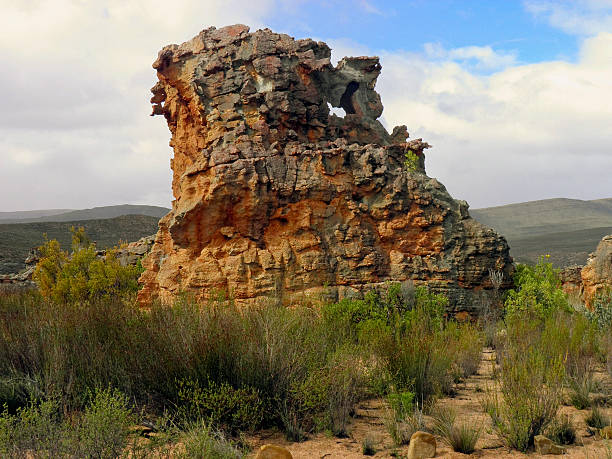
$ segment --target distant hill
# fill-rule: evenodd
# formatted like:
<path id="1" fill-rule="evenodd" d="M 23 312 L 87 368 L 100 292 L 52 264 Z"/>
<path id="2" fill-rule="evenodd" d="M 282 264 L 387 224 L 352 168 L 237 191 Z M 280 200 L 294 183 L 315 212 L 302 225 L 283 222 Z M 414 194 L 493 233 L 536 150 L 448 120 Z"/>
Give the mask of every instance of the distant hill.
<path id="1" fill-rule="evenodd" d="M 47 209 L 43 210 L 22 211 L 8 212 L 0 212 L 0 222 L 6 222 L 6 220 L 14 220 L 33 219 L 43 217 L 47 217 L 65 213 L 73 211 L 75 209 Z"/>
<path id="2" fill-rule="evenodd" d="M 560 267 L 575 264 L 584 264 L 590 252 L 594 251 L 597 244 L 604 235 L 612 233 L 612 198 L 587 201 L 561 198 L 520 203 L 503 206 L 469 210 L 472 217 L 484 224 L 493 228 L 506 237 L 511 248 L 511 254 L 518 262 L 536 262 L 541 254 L 549 254 L 554 265 Z"/>
<path id="3" fill-rule="evenodd" d="M 158 219 L 168 213 L 171 209 L 157 206 L 137 205 L 117 205 L 113 206 L 96 207 L 91 209 L 58 211 L 52 210 L 46 211 L 6 212 L 0 214 L 0 223 L 23 223 L 46 222 L 67 222 L 113 218 L 125 215 L 142 215 L 154 217 Z M 18 214 L 14 216 L 10 216 L 9 214 Z M 3 214 L 7 214 L 4 218 Z"/>
<path id="4" fill-rule="evenodd" d="M 145 215 L 125 215 L 113 218 L 96 219 L 62 222 L 40 222 L 4 224 L 0 222 L 0 274 L 16 273 L 25 268 L 24 261 L 28 254 L 30 249 L 41 245 L 44 240 L 43 233 L 47 234 L 49 239 L 57 239 L 65 249 L 70 248 L 71 238 L 70 228 L 82 226 L 91 240 L 96 241 L 98 247 L 103 248 L 112 247 L 122 241 L 134 241 L 157 232 L 159 217 Z"/>

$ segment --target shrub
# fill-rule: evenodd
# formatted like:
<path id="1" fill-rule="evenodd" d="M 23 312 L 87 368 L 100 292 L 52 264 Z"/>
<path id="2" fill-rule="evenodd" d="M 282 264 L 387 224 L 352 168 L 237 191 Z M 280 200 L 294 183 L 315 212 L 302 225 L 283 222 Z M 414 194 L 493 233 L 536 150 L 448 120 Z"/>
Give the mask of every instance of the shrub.
<path id="1" fill-rule="evenodd" d="M 597 325 L 600 330 L 608 330 L 612 329 L 612 291 L 609 290 L 604 292 L 600 292 L 593 301 L 592 310 L 587 309 L 584 311 L 587 318 Z"/>
<path id="2" fill-rule="evenodd" d="M 0 451 L 3 457 L 24 457 L 28 451 L 37 455 L 51 457 L 60 457 L 64 451 L 63 446 L 63 426 L 61 426 L 57 400 L 50 399 L 45 401 L 30 401 L 28 405 L 18 408 L 15 415 L 10 415 L 6 407 L 0 417 Z"/>
<path id="3" fill-rule="evenodd" d="M 413 433 L 417 431 L 425 428 L 423 413 L 416 404 L 413 403 L 414 398 L 414 394 L 410 392 L 403 392 L 399 393 L 393 393 L 388 396 L 389 408 L 386 413 L 383 420 L 386 428 L 396 446 L 408 444 Z"/>
<path id="4" fill-rule="evenodd" d="M 460 423 L 456 423 L 456 413 L 453 409 L 447 408 L 437 407 L 432 413 L 434 425 L 434 432 L 439 435 L 452 447 L 454 451 L 466 454 L 470 454 L 474 452 L 476 444 L 481 434 L 481 428 L 476 428 L 464 422 Z"/>
<path id="5" fill-rule="evenodd" d="M 514 275 L 515 289 L 509 291 L 505 302 L 506 312 L 510 315 L 516 314 L 520 315 L 527 312 L 541 318 L 548 316 L 556 311 L 562 310 L 569 311 L 570 309 L 566 296 L 560 287 L 561 283 L 558 273 L 543 256 L 536 266 L 518 265 Z"/>
<path id="6" fill-rule="evenodd" d="M 610 418 L 606 416 L 602 411 L 599 405 L 594 405 L 590 414 L 585 420 L 586 424 L 590 427 L 598 430 L 610 424 Z"/>
<path id="7" fill-rule="evenodd" d="M 542 432 L 556 416 L 560 403 L 560 390 L 562 386 L 563 374 L 563 368 L 561 359 L 551 361 L 537 348 L 522 349 L 506 349 L 501 361 L 501 365 L 498 374 L 498 381 L 501 394 L 500 398 L 492 398 L 488 404 L 488 411 L 491 416 L 494 426 L 502 438 L 506 441 L 509 446 L 524 452 L 533 444 L 534 437 Z"/>
<path id="8" fill-rule="evenodd" d="M 548 426 L 545 431 L 546 436 L 557 444 L 564 445 L 569 445 L 575 443 L 576 437 L 576 429 L 569 415 L 564 415 L 560 416 L 557 416 Z"/>
<path id="9" fill-rule="evenodd" d="M 77 429 L 78 435 L 78 457 L 112 458 L 120 457 L 127 443 L 127 439 L 130 425 L 134 422 L 134 417 L 126 397 L 118 391 L 109 388 L 102 390 L 98 389 L 94 392 L 91 402 L 85 409 Z"/>
<path id="10" fill-rule="evenodd" d="M 362 454 L 366 456 L 372 456 L 376 454 L 376 449 L 374 440 L 371 436 L 367 435 L 365 436 L 362 442 Z"/>
<path id="11" fill-rule="evenodd" d="M 185 450 L 185 457 L 189 459 L 199 459 L 203 458 L 212 459 L 240 459 L 246 456 L 244 452 L 225 437 L 221 431 L 213 430 L 202 421 L 200 421 L 190 425 L 188 429 L 181 439 Z"/>
<path id="12" fill-rule="evenodd" d="M 121 393 L 115 390 L 97 390 L 80 418 L 78 415 L 72 422 L 61 417 L 58 400 L 32 401 L 27 406 L 18 408 L 15 415 L 11 415 L 5 410 L 0 417 L 0 452 L 3 457 L 23 457 L 32 455 L 36 457 L 80 457 L 113 458 L 121 456 L 127 444 L 128 429 L 134 418 L 125 398 Z"/>
<path id="13" fill-rule="evenodd" d="M 419 168 L 419 156 L 412 151 L 413 150 L 408 150 L 405 155 L 405 159 L 404 164 L 407 170 L 412 171 L 417 171 Z"/>
<path id="14" fill-rule="evenodd" d="M 573 406 L 580 410 L 586 409 L 591 406 L 590 394 L 595 391 L 596 391 L 599 386 L 595 380 L 592 369 L 589 369 L 581 374 L 572 375 L 568 375 L 568 383 L 570 391 L 570 401 Z"/>
<path id="15" fill-rule="evenodd" d="M 248 387 L 236 389 L 226 383 L 217 383 L 208 379 L 206 387 L 201 387 L 197 380 L 186 379 L 178 381 L 178 417 L 184 424 L 192 421 L 205 420 L 208 424 L 233 434 L 239 431 L 251 431 L 260 425 L 263 419 L 263 407 L 258 393 L 255 389 Z"/>
<path id="16" fill-rule="evenodd" d="M 469 323 L 458 324 L 451 321 L 447 326 L 447 333 L 450 338 L 450 342 L 449 351 L 454 355 L 456 360 L 457 378 L 465 378 L 477 373 L 482 357 L 482 353 L 484 342 L 484 336 L 476 327 Z"/>
<path id="17" fill-rule="evenodd" d="M 99 258 L 94 244 L 87 239 L 83 228 L 76 229 L 72 227 L 72 251 L 70 255 L 61 249 L 58 240 L 47 240 L 39 249 L 41 256 L 34 273 L 33 278 L 37 285 L 42 296 L 53 300 L 59 303 L 80 302 L 137 292 L 138 286 L 137 280 L 142 270 L 140 266 L 122 266 L 113 250 L 108 251 L 105 257 Z"/>

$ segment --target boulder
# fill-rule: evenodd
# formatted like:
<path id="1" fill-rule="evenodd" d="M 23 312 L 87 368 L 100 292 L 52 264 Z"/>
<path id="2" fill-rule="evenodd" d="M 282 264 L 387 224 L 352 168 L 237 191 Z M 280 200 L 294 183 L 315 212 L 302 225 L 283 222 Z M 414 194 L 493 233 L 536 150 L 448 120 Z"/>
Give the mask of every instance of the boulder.
<path id="1" fill-rule="evenodd" d="M 537 435 L 534 439 L 534 443 L 535 449 L 538 454 L 544 455 L 548 454 L 553 455 L 559 455 L 564 454 L 565 448 L 559 446 L 554 444 L 550 439 L 542 435 Z"/>
<path id="2" fill-rule="evenodd" d="M 290 451 L 283 447 L 276 445 L 268 444 L 261 447 L 256 454 L 255 459 L 292 459 L 293 457 Z"/>
<path id="3" fill-rule="evenodd" d="M 239 25 L 206 29 L 186 43 L 164 47 L 154 64 L 159 81 L 152 89 L 153 115 L 164 115 L 172 136 L 173 210 L 160 220 L 158 233 L 149 255 L 144 259 L 139 300 L 144 306 L 157 298 L 169 304 L 182 291 L 204 300 L 220 290 L 230 294 L 237 304 L 249 304 L 271 296 L 285 306 L 308 297 L 334 300 L 360 295 L 373 288 L 385 288 L 389 281 L 423 284 L 449 298 L 449 312 L 474 312 L 475 294 L 493 287 L 489 278 L 489 269 L 503 273 L 502 289 L 511 286 L 512 262 L 505 238 L 470 218 L 467 202 L 454 200 L 439 181 L 426 175 L 424 150 L 430 146 L 420 139 L 410 140 L 405 126 L 397 126 L 390 135 L 378 120 L 384 108 L 374 87 L 381 68 L 378 57 L 345 57 L 335 67 L 330 60 L 331 50 L 326 44 L 308 39 L 298 40 L 266 29 L 250 33 L 247 26 Z M 329 106 L 343 108 L 346 115 L 341 118 L 330 112 Z"/>
<path id="4" fill-rule="evenodd" d="M 434 436 L 428 433 L 421 431 L 417 431 L 411 436 L 407 456 L 408 459 L 422 459 L 435 457 L 436 453 L 436 441 Z"/>

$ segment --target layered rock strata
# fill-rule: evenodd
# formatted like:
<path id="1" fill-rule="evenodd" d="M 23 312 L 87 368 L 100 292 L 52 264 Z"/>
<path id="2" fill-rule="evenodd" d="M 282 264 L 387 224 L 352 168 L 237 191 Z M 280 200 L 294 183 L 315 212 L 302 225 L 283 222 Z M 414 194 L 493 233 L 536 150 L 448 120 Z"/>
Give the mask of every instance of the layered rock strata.
<path id="1" fill-rule="evenodd" d="M 506 240 L 469 217 L 467 202 L 453 200 L 438 180 L 425 176 L 423 151 L 430 146 L 419 139 L 408 141 L 406 126 L 398 126 L 389 134 L 378 120 L 383 108 L 378 94 L 373 90 L 381 68 L 377 57 L 344 58 L 334 67 L 330 61 L 330 49 L 322 42 L 299 40 L 263 29 L 251 34 L 246 26 L 238 25 L 221 29 L 209 28 L 184 44 L 165 46 L 154 64 L 159 80 L 152 90 L 153 115 L 164 115 L 172 134 L 173 210 L 160 221 L 160 228 L 150 255 L 142 262 L 146 269 L 141 278 L 140 300 L 144 305 L 156 299 L 170 303 L 180 291 L 190 292 L 203 299 L 219 289 L 231 294 L 239 304 L 270 296 L 286 304 L 308 295 L 326 294 L 338 299 L 393 280 L 423 283 L 448 296 L 453 310 L 471 310 L 475 290 L 491 288 L 489 268 L 503 272 L 506 287 L 511 279 L 512 264 Z M 330 113 L 330 106 L 344 109 L 344 118 Z"/>

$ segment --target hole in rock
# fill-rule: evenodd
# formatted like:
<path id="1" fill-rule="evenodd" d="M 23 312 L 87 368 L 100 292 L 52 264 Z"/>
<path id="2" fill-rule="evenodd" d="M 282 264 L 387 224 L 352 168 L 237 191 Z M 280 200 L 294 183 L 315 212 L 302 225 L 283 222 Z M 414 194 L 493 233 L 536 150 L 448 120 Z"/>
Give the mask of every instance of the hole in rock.
<path id="1" fill-rule="evenodd" d="M 333 107 L 328 101 L 328 106 L 330 113 L 334 114 L 339 117 L 342 118 L 344 118 L 346 114 L 345 110 L 343 108 L 339 107 Z"/>
<path id="2" fill-rule="evenodd" d="M 348 84 L 344 93 L 341 97 L 340 101 L 340 105 L 344 110 L 348 114 L 355 114 L 356 112 L 353 104 L 352 97 L 359 87 L 359 82 L 352 81 Z"/>

